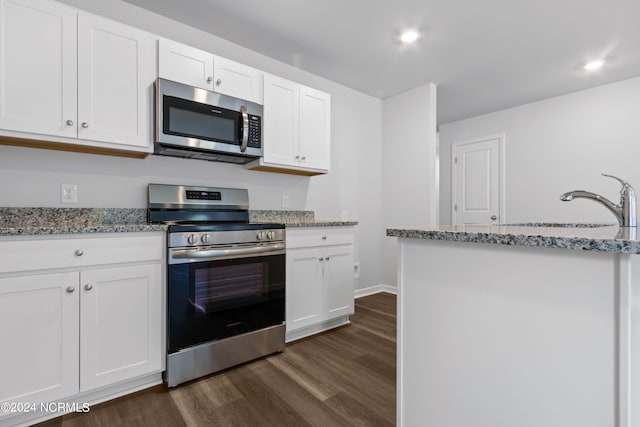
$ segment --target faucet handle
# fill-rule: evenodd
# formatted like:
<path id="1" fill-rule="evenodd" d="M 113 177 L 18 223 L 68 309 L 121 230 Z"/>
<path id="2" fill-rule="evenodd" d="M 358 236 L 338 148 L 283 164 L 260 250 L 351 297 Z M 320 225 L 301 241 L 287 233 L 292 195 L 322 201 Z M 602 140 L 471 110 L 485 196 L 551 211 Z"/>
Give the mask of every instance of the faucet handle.
<path id="1" fill-rule="evenodd" d="M 601 175 L 603 176 L 612 178 L 618 181 L 622 184 L 623 188 L 621 189 L 621 193 L 625 193 L 626 192 L 631 195 L 631 194 L 635 194 L 635 191 L 633 187 L 626 181 L 618 177 L 611 175 L 602 173 Z"/>

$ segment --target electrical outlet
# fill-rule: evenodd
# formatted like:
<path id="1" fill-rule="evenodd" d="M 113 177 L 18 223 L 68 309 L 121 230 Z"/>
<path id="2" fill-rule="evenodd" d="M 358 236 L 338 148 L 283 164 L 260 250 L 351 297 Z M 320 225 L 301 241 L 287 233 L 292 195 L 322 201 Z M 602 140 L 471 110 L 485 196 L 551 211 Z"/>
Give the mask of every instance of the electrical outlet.
<path id="1" fill-rule="evenodd" d="M 282 198 L 282 208 L 289 208 L 289 196 L 287 195 L 283 195 Z"/>
<path id="2" fill-rule="evenodd" d="M 360 264 L 361 263 L 357 262 L 355 264 L 354 262 L 353 268 L 354 278 L 358 279 L 359 277 L 360 279 Z"/>
<path id="3" fill-rule="evenodd" d="M 77 185 L 73 184 L 61 184 L 61 203 L 77 203 Z"/>

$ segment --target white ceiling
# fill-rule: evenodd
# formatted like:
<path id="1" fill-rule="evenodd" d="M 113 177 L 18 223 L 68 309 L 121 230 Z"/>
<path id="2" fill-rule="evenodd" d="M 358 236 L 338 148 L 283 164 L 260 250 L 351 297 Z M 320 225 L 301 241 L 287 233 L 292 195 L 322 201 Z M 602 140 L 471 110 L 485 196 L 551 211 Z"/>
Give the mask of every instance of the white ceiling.
<path id="1" fill-rule="evenodd" d="M 383 99 L 428 82 L 438 84 L 438 120 L 440 124 L 640 75 L 640 0 L 280 0 L 124 0 L 216 35 L 263 54 L 366 93 Z M 417 27 L 422 34 L 418 45 L 403 48 L 397 40 L 400 30 L 406 27 Z M 581 68 L 585 62 L 598 57 L 605 57 L 608 63 L 598 72 L 587 73 Z"/>

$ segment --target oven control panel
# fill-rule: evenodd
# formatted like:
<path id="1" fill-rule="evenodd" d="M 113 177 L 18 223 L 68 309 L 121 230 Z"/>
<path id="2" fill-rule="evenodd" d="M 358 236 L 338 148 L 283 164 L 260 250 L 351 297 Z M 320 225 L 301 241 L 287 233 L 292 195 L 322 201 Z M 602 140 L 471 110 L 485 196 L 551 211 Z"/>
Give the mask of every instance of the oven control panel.
<path id="1" fill-rule="evenodd" d="M 240 230 L 218 231 L 204 231 L 182 232 L 169 233 L 169 247 L 207 246 L 214 245 L 222 245 L 243 244 L 255 242 L 272 242 L 285 241 L 285 229 L 267 229 L 265 230 Z"/>

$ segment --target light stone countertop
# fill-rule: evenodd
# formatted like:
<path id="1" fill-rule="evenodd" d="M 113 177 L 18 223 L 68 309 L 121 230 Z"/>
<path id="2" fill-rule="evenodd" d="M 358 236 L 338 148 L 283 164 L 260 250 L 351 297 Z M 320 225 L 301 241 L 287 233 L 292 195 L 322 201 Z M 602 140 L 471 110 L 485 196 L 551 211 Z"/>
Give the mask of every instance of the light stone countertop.
<path id="1" fill-rule="evenodd" d="M 579 250 L 631 254 L 640 254 L 640 241 L 637 237 L 635 228 L 626 228 L 611 224 L 581 224 L 529 223 L 528 224 L 482 225 L 446 226 L 422 227 L 392 228 L 387 229 L 387 236 L 403 238 L 408 238 L 453 241 L 471 243 L 481 243 Z"/>
<path id="2" fill-rule="evenodd" d="M 13 208 L 1 207 L 0 212 L 0 236 L 41 235 L 70 234 L 98 233 L 145 232 L 166 231 L 168 226 L 159 224 L 147 224 L 146 209 L 112 208 L 44 208 L 38 207 L 28 208 Z"/>
<path id="3" fill-rule="evenodd" d="M 250 222 L 255 223 L 282 223 L 287 228 L 318 227 L 329 227 L 354 226 L 359 223 L 355 221 L 343 221 L 321 220 L 316 220 L 315 215 L 313 211 L 289 211 L 267 210 L 249 210 Z"/>
<path id="4" fill-rule="evenodd" d="M 141 208 L 57 208 L 35 207 L 0 207 L 0 236 L 41 235 L 100 233 L 142 232 L 166 231 L 168 226 L 161 224 L 147 224 L 147 209 Z M 351 226 L 357 225 L 356 221 L 335 221 L 315 220 L 314 211 L 283 211 L 249 210 L 250 223 L 282 223 L 288 228 L 315 227 L 328 227 Z"/>

